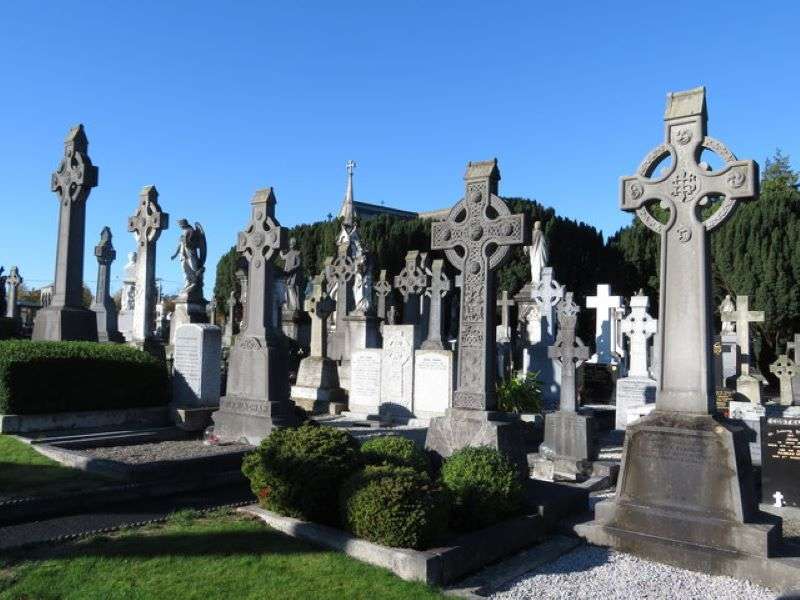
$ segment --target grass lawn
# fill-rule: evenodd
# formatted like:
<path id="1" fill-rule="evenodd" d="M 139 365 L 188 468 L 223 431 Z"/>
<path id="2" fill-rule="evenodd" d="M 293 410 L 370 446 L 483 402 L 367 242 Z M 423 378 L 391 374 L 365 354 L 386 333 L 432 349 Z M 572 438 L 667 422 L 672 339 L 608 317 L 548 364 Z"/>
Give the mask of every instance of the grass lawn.
<path id="1" fill-rule="evenodd" d="M 60 493 L 92 489 L 110 484 L 107 479 L 75 469 L 65 467 L 37 452 L 28 445 L 10 436 L 0 434 L 0 498 L 19 497 Z"/>
<path id="2" fill-rule="evenodd" d="M 401 581 L 388 571 L 361 563 L 339 553 L 323 550 L 270 529 L 261 522 L 223 509 L 203 516 L 188 511 L 176 514 L 165 524 L 130 530 L 60 545 L 35 548 L 23 554 L 0 557 L 0 600 L 21 599 L 72 599 L 76 600 L 149 599 L 181 600 L 186 599 L 279 599 L 283 600 L 420 599 L 445 598 L 439 592 L 422 584 Z"/>

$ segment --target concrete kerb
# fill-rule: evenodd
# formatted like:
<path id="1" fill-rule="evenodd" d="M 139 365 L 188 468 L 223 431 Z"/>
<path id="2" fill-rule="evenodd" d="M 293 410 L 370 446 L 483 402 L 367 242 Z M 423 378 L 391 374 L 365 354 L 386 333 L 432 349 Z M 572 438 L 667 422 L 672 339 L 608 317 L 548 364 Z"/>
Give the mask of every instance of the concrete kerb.
<path id="1" fill-rule="evenodd" d="M 93 428 L 128 427 L 151 427 L 172 425 L 169 406 L 157 407 L 137 408 L 102 411 L 87 411 L 24 415 L 0 415 L 0 434 L 23 434 L 44 431 L 67 430 Z"/>

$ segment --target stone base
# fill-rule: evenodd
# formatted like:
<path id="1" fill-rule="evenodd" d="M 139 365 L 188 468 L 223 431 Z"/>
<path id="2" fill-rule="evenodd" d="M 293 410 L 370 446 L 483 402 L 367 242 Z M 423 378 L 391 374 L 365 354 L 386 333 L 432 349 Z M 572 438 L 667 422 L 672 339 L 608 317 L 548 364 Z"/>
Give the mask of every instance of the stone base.
<path id="1" fill-rule="evenodd" d="M 539 449 L 540 456 L 552 460 L 558 458 L 576 461 L 590 461 L 597 457 L 597 446 L 595 442 L 595 418 L 568 411 L 559 411 L 545 415 L 545 433 L 544 440 Z"/>
<path id="2" fill-rule="evenodd" d="M 566 481 L 575 482 L 582 481 L 587 478 L 592 474 L 593 465 L 591 461 L 565 456 L 558 456 L 546 457 L 539 455 L 529 462 L 531 470 L 531 476 L 535 479 L 543 481 Z"/>
<path id="3" fill-rule="evenodd" d="M 219 410 L 213 414 L 214 430 L 214 435 L 224 442 L 243 442 L 252 445 L 257 445 L 276 428 L 297 426 L 297 420 L 291 403 L 276 402 L 232 396 L 227 396 L 221 399 Z"/>
<path id="4" fill-rule="evenodd" d="M 642 408 L 648 407 L 644 414 L 647 414 L 654 409 L 656 386 L 656 381 L 646 377 L 625 377 L 617 380 L 616 391 L 616 414 L 615 429 L 624 430 L 631 421 L 642 417 Z"/>
<path id="5" fill-rule="evenodd" d="M 750 457 L 742 429 L 722 423 L 708 415 L 691 415 L 656 411 L 627 429 L 616 499 L 596 505 L 595 521 L 580 531 L 590 542 L 615 548 L 654 560 L 710 573 L 728 573 L 730 562 L 747 556 L 765 558 L 772 555 L 781 537 L 781 524 L 758 512 L 754 494 Z"/>
<path id="6" fill-rule="evenodd" d="M 61 340 L 80 341 L 97 341 L 97 319 L 95 313 L 89 309 L 69 307 L 56 307 L 51 305 L 36 312 L 32 337 L 34 341 L 44 340 L 57 341 Z"/>
<path id="7" fill-rule="evenodd" d="M 337 413 L 331 413 L 331 404 L 344 405 L 344 391 L 338 388 L 334 390 L 311 387 L 299 386 L 292 386 L 291 391 L 291 398 L 295 405 L 300 408 L 311 414 L 339 414 Z"/>
<path id="8" fill-rule="evenodd" d="M 487 411 L 453 408 L 449 408 L 444 417 L 432 418 L 427 433 L 425 447 L 442 459 L 449 457 L 456 451 L 468 446 L 489 446 L 497 449 L 518 465 L 527 478 L 527 457 L 525 451 L 523 426 L 517 415 L 495 411 Z"/>
<path id="9" fill-rule="evenodd" d="M 172 410 L 172 415 L 176 425 L 180 428 L 187 431 L 202 431 L 212 424 L 212 415 L 219 407 L 174 407 Z"/>
<path id="10" fill-rule="evenodd" d="M 309 356 L 300 361 L 296 385 L 291 387 L 291 397 L 298 406 L 316 414 L 320 412 L 328 413 L 327 404 L 331 402 L 343 402 L 345 398 L 345 391 L 339 387 L 338 365 L 330 358 Z"/>
<path id="11" fill-rule="evenodd" d="M 207 303 L 204 299 L 202 302 L 194 303 L 190 303 L 179 301 L 176 302 L 173 316 L 170 322 L 170 331 L 169 344 L 174 346 L 177 329 L 182 325 L 193 323 L 208 323 L 209 319 L 206 310 Z"/>

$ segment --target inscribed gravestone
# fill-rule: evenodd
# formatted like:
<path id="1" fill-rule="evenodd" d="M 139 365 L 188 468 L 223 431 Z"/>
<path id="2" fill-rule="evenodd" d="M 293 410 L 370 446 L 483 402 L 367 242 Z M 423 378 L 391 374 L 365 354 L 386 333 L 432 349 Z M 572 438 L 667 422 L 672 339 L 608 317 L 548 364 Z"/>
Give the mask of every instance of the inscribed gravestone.
<path id="1" fill-rule="evenodd" d="M 209 324 L 184 324 L 177 328 L 175 335 L 173 373 L 173 404 L 180 407 L 215 407 L 219 405 L 221 369 L 221 331 L 219 327 Z"/>
<path id="2" fill-rule="evenodd" d="M 415 325 L 385 325 L 383 332 L 383 355 L 381 371 L 381 413 L 395 418 L 410 418 L 413 413 L 414 363 Z"/>
<path id="3" fill-rule="evenodd" d="M 448 350 L 417 350 L 414 355 L 414 381 L 413 414 L 419 418 L 430 418 L 444 415 L 446 410 L 451 405 L 454 375 L 453 366 L 453 352 Z"/>
<path id="4" fill-rule="evenodd" d="M 348 412 L 362 417 L 377 416 L 380 411 L 382 363 L 383 349 L 365 349 L 354 352 L 351 358 L 351 376 L 348 407 Z"/>
<path id="5" fill-rule="evenodd" d="M 782 504 L 794 507 L 800 507 L 800 418 L 762 418 L 761 423 L 761 452 L 762 502 L 769 503 L 778 493 Z"/>
<path id="6" fill-rule="evenodd" d="M 650 376 L 647 363 L 648 349 L 648 341 L 657 331 L 658 322 L 648 314 L 649 298 L 643 295 L 631 297 L 630 312 L 621 322 L 620 331 L 630 339 L 630 362 L 627 376 L 616 381 L 616 429 L 625 429 L 631 420 L 648 413 L 654 407 L 656 383 Z"/>

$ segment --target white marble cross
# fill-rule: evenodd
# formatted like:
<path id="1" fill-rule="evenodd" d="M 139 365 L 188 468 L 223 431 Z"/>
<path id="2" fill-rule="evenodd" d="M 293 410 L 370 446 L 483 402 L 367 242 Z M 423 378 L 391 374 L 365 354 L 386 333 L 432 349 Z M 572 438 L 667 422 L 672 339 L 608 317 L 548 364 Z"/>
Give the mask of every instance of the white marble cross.
<path id="1" fill-rule="evenodd" d="M 749 323 L 764 322 L 764 311 L 749 311 L 749 298 L 747 295 L 737 296 L 736 303 L 736 310 L 724 312 L 720 315 L 723 322 L 735 322 L 736 326 L 737 344 L 739 348 L 741 356 L 741 375 L 749 375 L 750 359 L 750 332 Z"/>
<path id="2" fill-rule="evenodd" d="M 775 500 L 775 502 L 773 506 L 778 507 L 783 507 L 783 502 L 784 496 L 780 491 L 776 491 L 772 496 Z"/>
<path id="3" fill-rule="evenodd" d="M 616 344 L 615 333 L 612 329 L 611 311 L 621 307 L 621 296 L 610 296 L 610 286 L 606 284 L 597 285 L 596 295 L 586 297 L 586 307 L 596 311 L 595 353 L 587 362 L 605 364 L 615 364 L 619 361 L 613 354 Z"/>
<path id="4" fill-rule="evenodd" d="M 780 404 L 784 406 L 792 406 L 794 393 L 793 390 L 793 381 L 800 371 L 796 365 L 786 354 L 781 354 L 775 362 L 770 365 L 770 371 L 779 379 L 780 385 Z"/>
<path id="5" fill-rule="evenodd" d="M 647 311 L 650 299 L 646 296 L 632 296 L 630 303 L 630 312 L 621 322 L 621 332 L 630 339 L 630 361 L 628 377 L 649 377 L 647 365 L 647 349 L 648 339 L 657 332 L 658 321 L 650 316 Z"/>

